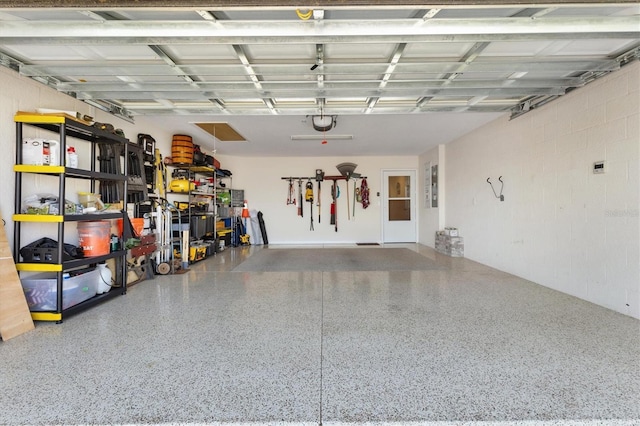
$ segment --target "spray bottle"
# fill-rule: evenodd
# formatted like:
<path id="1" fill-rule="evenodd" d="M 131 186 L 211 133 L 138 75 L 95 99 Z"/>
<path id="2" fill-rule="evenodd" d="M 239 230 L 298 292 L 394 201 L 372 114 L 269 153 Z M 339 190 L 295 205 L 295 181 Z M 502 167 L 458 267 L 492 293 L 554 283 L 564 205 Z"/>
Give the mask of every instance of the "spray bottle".
<path id="1" fill-rule="evenodd" d="M 69 167 L 74 168 L 78 168 L 78 156 L 73 146 L 69 146 L 67 149 L 66 166 Z"/>

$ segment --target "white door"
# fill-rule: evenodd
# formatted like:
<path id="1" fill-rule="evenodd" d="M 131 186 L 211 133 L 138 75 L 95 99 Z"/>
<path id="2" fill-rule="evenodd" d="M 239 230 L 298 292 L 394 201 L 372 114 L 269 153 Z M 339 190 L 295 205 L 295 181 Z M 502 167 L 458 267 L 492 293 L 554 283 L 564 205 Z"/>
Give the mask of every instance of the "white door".
<path id="1" fill-rule="evenodd" d="M 416 198 L 416 170 L 390 170 L 388 171 L 383 171 L 383 242 L 388 243 L 409 242 L 413 243 L 417 241 Z"/>

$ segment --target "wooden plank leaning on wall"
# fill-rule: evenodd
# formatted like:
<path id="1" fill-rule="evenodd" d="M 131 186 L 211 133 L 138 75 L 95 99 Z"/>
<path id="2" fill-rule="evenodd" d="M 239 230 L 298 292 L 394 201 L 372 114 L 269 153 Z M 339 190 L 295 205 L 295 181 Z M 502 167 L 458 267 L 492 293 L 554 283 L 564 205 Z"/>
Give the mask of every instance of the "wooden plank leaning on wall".
<path id="1" fill-rule="evenodd" d="M 4 224 L 0 228 L 0 337 L 5 341 L 34 329 L 34 325 L 26 300 L 7 239 Z"/>

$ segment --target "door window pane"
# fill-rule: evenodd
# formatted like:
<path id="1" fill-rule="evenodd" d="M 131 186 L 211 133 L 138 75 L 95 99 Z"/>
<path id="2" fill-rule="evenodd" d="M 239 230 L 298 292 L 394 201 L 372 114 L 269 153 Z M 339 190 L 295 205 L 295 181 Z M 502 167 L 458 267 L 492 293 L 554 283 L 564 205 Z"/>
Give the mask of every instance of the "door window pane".
<path id="1" fill-rule="evenodd" d="M 409 198 L 411 193 L 410 180 L 410 176 L 388 176 L 388 184 L 389 198 Z"/>
<path id="2" fill-rule="evenodd" d="M 389 221 L 411 221 L 411 210 L 410 206 L 411 204 L 411 200 L 389 200 L 388 210 L 389 212 Z"/>

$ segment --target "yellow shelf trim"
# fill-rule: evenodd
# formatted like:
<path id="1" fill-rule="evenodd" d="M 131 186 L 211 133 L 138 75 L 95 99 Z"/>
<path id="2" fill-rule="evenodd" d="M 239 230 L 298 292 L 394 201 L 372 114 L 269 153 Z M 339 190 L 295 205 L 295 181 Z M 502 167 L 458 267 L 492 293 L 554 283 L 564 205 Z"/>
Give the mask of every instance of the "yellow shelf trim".
<path id="1" fill-rule="evenodd" d="M 61 313 L 49 312 L 31 312 L 31 314 L 32 320 L 37 321 L 58 321 L 62 320 L 62 315 Z"/>
<path id="2" fill-rule="evenodd" d="M 18 271 L 39 272 L 58 272 L 63 270 L 62 265 L 58 264 L 34 263 L 17 263 L 15 266 Z"/>
<path id="3" fill-rule="evenodd" d="M 35 124 L 52 123 L 62 124 L 66 122 L 66 117 L 62 115 L 52 115 L 23 113 L 19 113 L 14 116 L 14 121 L 16 122 L 31 123 Z"/>
<path id="4" fill-rule="evenodd" d="M 14 165 L 14 172 L 38 173 L 42 173 L 53 174 L 51 173 L 60 174 L 65 173 L 65 166 L 33 165 Z"/>
<path id="5" fill-rule="evenodd" d="M 58 223 L 64 221 L 64 216 L 60 215 L 44 215 L 22 214 L 13 214 L 13 221 L 20 222 L 37 222 Z"/>

